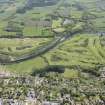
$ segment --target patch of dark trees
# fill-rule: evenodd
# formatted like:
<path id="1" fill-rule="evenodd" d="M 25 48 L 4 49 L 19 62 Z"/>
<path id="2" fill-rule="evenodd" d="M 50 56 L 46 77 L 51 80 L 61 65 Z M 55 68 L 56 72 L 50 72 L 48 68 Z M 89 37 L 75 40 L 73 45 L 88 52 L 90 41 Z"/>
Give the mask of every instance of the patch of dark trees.
<path id="1" fill-rule="evenodd" d="M 76 1 L 75 4 L 71 5 L 74 6 L 76 8 L 78 9 L 76 10 L 83 11 L 88 9 L 86 5 L 83 3 Z"/>
<path id="2" fill-rule="evenodd" d="M 23 50 L 24 49 L 31 48 L 33 47 L 29 45 L 27 46 L 16 47 L 16 50 Z"/>
<path id="3" fill-rule="evenodd" d="M 26 7 L 30 9 L 30 8 L 35 7 L 41 7 L 54 5 L 60 0 L 27 0 L 27 2 Z"/>
<path id="4" fill-rule="evenodd" d="M 3 3 L 9 3 L 11 1 L 7 0 L 0 0 L 0 4 Z"/>
<path id="5" fill-rule="evenodd" d="M 0 63 L 3 63 L 1 64 L 6 63 L 10 62 L 10 56 L 9 58 L 8 54 L 0 54 Z"/>
<path id="6" fill-rule="evenodd" d="M 94 68 L 86 68 L 88 69 L 84 68 L 86 69 L 81 68 L 82 71 L 86 73 L 88 73 L 96 77 L 99 77 L 100 75 L 99 69 L 104 66 L 100 64 L 96 64 L 98 65 Z"/>
<path id="7" fill-rule="evenodd" d="M 28 10 L 33 9 L 33 7 L 41 7 L 50 6 L 54 5 L 58 3 L 58 1 L 61 1 L 59 0 L 27 0 L 27 2 L 25 6 L 24 7 L 20 7 L 17 9 L 17 13 L 24 13 Z"/>
<path id="8" fill-rule="evenodd" d="M 22 34 L 18 34 L 16 35 L 4 35 L 0 36 L 0 38 L 7 38 L 9 39 L 20 38 L 20 39 L 24 38 L 22 39 L 27 38 L 54 38 L 54 35 L 48 35 L 50 36 L 46 35 L 42 36 L 44 35 L 35 35 L 37 36 L 33 35 L 34 36 L 26 35 L 25 36 Z"/>
<path id="9" fill-rule="evenodd" d="M 41 75 L 41 77 L 46 75 L 44 74 L 51 72 L 64 73 L 65 71 L 65 67 L 61 65 L 50 65 L 46 67 L 41 69 L 33 69 L 31 75 L 31 76 L 35 76 L 35 75 L 39 74 L 40 77 Z"/>

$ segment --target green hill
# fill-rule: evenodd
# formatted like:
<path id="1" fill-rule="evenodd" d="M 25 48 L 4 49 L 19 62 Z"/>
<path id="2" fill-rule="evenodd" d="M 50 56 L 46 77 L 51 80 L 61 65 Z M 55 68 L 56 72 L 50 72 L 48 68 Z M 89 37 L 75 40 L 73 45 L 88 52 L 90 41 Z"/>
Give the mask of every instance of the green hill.
<path id="1" fill-rule="evenodd" d="M 0 37 L 5 38 L 6 44 L 2 44 L 4 39 L 0 39 L 0 54 L 1 58 L 14 59 L 17 57 L 22 57 L 26 55 L 31 55 L 33 51 L 39 50 L 41 48 L 51 44 L 51 42 L 62 36 L 65 38 L 65 35 L 69 34 L 73 31 L 76 35 L 67 39 L 62 43 L 59 44 L 52 49 L 48 52 L 39 56 L 38 55 L 39 62 L 43 62 L 46 66 L 53 65 L 62 65 L 70 69 L 79 67 L 83 70 L 97 70 L 100 66 L 104 66 L 105 64 L 104 44 L 105 26 L 105 21 L 104 0 L 94 0 L 90 0 L 86 1 L 82 0 L 77 1 L 73 0 L 69 1 L 70 0 L 59 0 L 54 3 L 53 5 L 37 6 L 33 5 L 32 8 L 26 8 L 26 5 L 29 4 L 43 3 L 48 3 L 51 1 L 49 0 L 40 1 L 24 0 L 9 0 L 9 3 L 7 0 L 5 3 L 1 3 L 0 10 Z M 17 64 L 17 68 L 15 70 L 17 72 L 21 70 L 31 72 L 33 68 L 34 68 L 36 64 L 33 64 L 35 59 L 35 63 L 37 63 L 35 58 L 31 59 L 33 60 L 24 61 L 20 63 L 9 65 L 8 64 L 7 69 L 14 71 L 14 69 Z M 28 66 L 28 62 L 31 69 L 29 71 L 27 67 Z M 7 38 L 12 38 L 14 39 L 6 39 Z M 55 2 L 54 0 L 50 2 Z M 14 38 L 19 38 L 18 40 Z M 39 38 L 38 40 L 35 38 Z M 64 40 L 63 38 L 60 40 Z M 14 42 L 17 41 L 16 43 Z M 17 50 L 20 49 L 22 50 Z"/>

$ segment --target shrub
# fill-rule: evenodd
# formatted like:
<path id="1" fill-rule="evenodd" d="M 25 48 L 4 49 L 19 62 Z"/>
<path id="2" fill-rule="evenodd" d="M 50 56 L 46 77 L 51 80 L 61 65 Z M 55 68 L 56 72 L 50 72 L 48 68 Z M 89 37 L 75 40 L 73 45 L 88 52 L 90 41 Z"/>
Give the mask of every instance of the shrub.
<path id="1" fill-rule="evenodd" d="M 41 77 L 45 75 L 45 73 L 52 72 L 64 73 L 65 72 L 65 68 L 63 66 L 57 65 L 52 65 L 45 67 L 46 68 L 38 69 L 33 68 L 32 71 L 31 76 L 36 76 L 34 75 L 40 74 Z"/>

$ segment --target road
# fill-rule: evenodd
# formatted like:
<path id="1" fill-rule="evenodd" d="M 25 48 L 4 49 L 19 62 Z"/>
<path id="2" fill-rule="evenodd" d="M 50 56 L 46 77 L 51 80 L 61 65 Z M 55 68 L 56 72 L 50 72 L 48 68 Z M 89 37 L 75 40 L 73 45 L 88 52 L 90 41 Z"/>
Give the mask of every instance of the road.
<path id="1" fill-rule="evenodd" d="M 48 45 L 42 47 L 36 51 L 30 54 L 24 55 L 21 56 L 16 58 L 17 59 L 13 59 L 10 61 L 2 63 L 2 64 L 6 65 L 10 64 L 23 62 L 23 61 L 31 59 L 42 55 L 45 53 L 46 53 L 57 46 L 61 43 L 65 41 L 73 36 L 77 33 L 79 32 L 72 32 L 74 33 L 65 34 L 67 35 L 62 35 L 59 37 L 55 38 L 55 40 L 53 41 Z"/>

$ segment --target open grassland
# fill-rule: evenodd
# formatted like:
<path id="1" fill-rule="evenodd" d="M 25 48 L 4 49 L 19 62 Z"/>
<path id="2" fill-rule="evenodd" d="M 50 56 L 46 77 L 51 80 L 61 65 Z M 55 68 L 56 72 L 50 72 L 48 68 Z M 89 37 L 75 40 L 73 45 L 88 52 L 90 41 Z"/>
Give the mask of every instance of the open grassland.
<path id="1" fill-rule="evenodd" d="M 25 5 L 27 1 L 25 0 L 15 0 L 14 2 L 10 4 L 8 3 L 1 4 L 0 11 L 0 36 L 16 36 L 20 34 L 18 33 L 20 33 L 25 36 L 48 36 L 52 35 L 51 31 L 50 30 L 46 30 L 45 27 L 33 26 L 29 26 L 32 24 L 25 25 L 27 22 L 31 20 L 34 24 L 34 21 L 38 21 L 42 19 L 42 20 L 46 19 L 47 16 L 55 11 L 63 1 L 64 0 L 60 0 L 56 5 L 49 6 L 39 7 L 34 7 L 31 9 L 25 11 L 27 12 L 23 13 L 17 13 L 17 9 L 19 8 L 23 8 Z M 19 26 L 20 24 L 19 28 L 22 27 L 21 31 L 14 31 L 12 28 L 12 31 L 8 31 L 4 29 L 6 29 L 7 26 L 8 28 L 8 23 L 12 21 L 13 23 L 17 22 Z M 17 29 L 18 28 L 17 25 L 14 25 Z M 12 26 L 12 25 L 9 25 L 9 29 Z M 23 26 L 21 23 L 21 22 L 24 24 Z"/>
<path id="2" fill-rule="evenodd" d="M 73 79 L 74 77 L 74 79 L 79 77 L 79 73 L 78 70 L 73 69 L 69 69 L 67 68 L 63 74 L 63 75 L 65 78 L 69 78 Z"/>
<path id="3" fill-rule="evenodd" d="M 96 71 L 99 66 L 104 65 L 105 65 L 105 36 L 101 34 L 105 33 L 105 19 L 104 0 L 81 0 L 77 1 L 73 0 L 62 0 L 57 4 L 52 6 L 40 7 L 34 7 L 31 9 L 23 13 L 16 13 L 16 8 L 23 6 L 25 2 L 25 0 L 16 0 L 16 4 L 11 6 L 8 4 L 0 6 L 0 10 L 6 8 L 5 11 L 0 11 L 0 36 L 8 35 L 6 36 L 12 35 L 14 36 L 19 35 L 23 37 L 26 36 L 50 36 L 55 35 L 54 30 L 59 35 L 63 35 L 63 32 L 70 32 L 70 30 L 74 30 L 79 29 L 84 25 L 84 31 L 79 33 L 85 33 L 83 34 L 78 34 L 76 35 L 72 38 L 67 40 L 56 47 L 42 56 L 37 58 L 32 59 L 17 64 L 13 64 L 6 66 L 7 69 L 11 71 L 15 71 L 20 73 L 22 71 L 23 73 L 27 72 L 31 72 L 34 67 L 42 68 L 46 66 L 47 65 L 61 65 L 66 67 L 67 68 L 64 74 L 65 77 L 77 77 L 77 71 L 75 71 L 79 68 L 82 70 L 86 71 L 90 70 L 91 71 Z M 40 38 L 42 39 L 18 39 L 20 40 L 14 39 L 8 39 L 4 42 L 5 39 L 0 39 L 0 54 L 9 55 L 9 57 L 13 56 L 13 58 L 21 55 L 30 54 L 30 52 L 34 51 L 41 46 L 43 46 L 47 44 L 51 41 L 49 38 L 45 39 Z M 6 29 L 9 28 L 13 27 L 12 31 L 6 31 Z M 14 27 L 13 26 L 18 29 L 18 30 L 13 31 Z M 48 22 L 52 22 L 46 25 L 46 19 L 47 21 Z M 37 22 L 42 24 L 40 25 L 36 24 Z M 67 25 L 64 25 L 64 24 L 66 20 Z M 68 73 L 71 72 L 73 73 Z"/>
<path id="4" fill-rule="evenodd" d="M 51 30 L 48 30 L 44 28 L 38 27 L 24 27 L 23 31 L 23 35 L 26 36 L 37 36 L 42 37 L 47 36 L 51 37 L 49 36 L 53 36 L 53 32 L 52 34 Z"/>
<path id="5" fill-rule="evenodd" d="M 66 67 L 71 68 L 75 68 L 73 69 L 77 68 L 78 70 L 78 67 L 82 68 L 82 70 L 96 70 L 98 66 L 103 65 L 105 65 L 105 47 L 104 43 L 105 37 L 103 36 L 101 37 L 96 35 L 88 34 L 84 34 L 80 35 L 77 35 L 75 36 L 71 39 L 69 39 L 62 44 L 58 46 L 58 47 L 53 50 L 49 52 L 44 55 L 48 61 L 50 65 L 64 65 Z M 103 46 L 102 44 L 103 42 Z"/>
<path id="6" fill-rule="evenodd" d="M 64 73 L 64 77 L 77 78 L 78 76 L 78 71 L 79 69 L 84 71 L 85 72 L 91 71 L 96 72 L 98 72 L 97 69 L 99 66 L 104 65 L 105 65 L 105 36 L 101 36 L 90 34 L 79 34 L 73 37 L 74 38 L 69 39 L 47 53 L 45 54 L 41 57 L 35 58 L 30 60 L 15 64 L 13 64 L 6 66 L 7 69 L 11 71 L 21 72 L 19 71 L 22 70 L 22 73 L 28 72 L 28 73 L 32 72 L 32 70 L 43 68 L 49 65 L 61 65 L 66 67 L 67 68 Z"/>
<path id="7" fill-rule="evenodd" d="M 8 71 L 13 73 L 24 74 L 29 74 L 34 70 L 40 69 L 39 70 L 46 67 L 47 66 L 49 65 L 44 61 L 45 60 L 41 57 L 36 58 L 34 60 L 34 58 L 30 60 L 23 62 L 15 64 L 8 65 L 4 66 L 2 64 L 2 68 L 4 68 L 4 69 L 0 71 L 6 71 L 7 72 Z"/>
<path id="8" fill-rule="evenodd" d="M 24 55 L 32 52 L 38 49 L 38 48 L 47 44 L 51 42 L 50 41 L 53 39 L 47 38 L 39 38 L 35 39 L 29 38 L 21 39 L 15 38 L 17 39 L 4 39 L 6 38 L 2 39 L 4 38 L 0 39 L 0 54 L 5 54 L 11 56 L 15 56 L 15 57 Z"/>
<path id="9" fill-rule="evenodd" d="M 0 36 L 15 36 L 19 35 L 28 36 L 50 36 L 52 35 L 51 28 L 58 32 L 63 32 L 66 30 L 62 27 L 63 21 L 67 18 L 71 18 L 69 19 L 75 22 L 80 20 L 83 21 L 83 17 L 85 17 L 86 18 L 88 23 L 90 23 L 89 26 L 90 27 L 94 28 L 95 31 L 104 31 L 105 29 L 105 20 L 104 1 L 100 0 L 101 1 L 93 0 L 88 0 L 90 1 L 82 0 L 77 1 L 73 0 L 60 0 L 57 4 L 52 6 L 38 7 L 34 7 L 31 9 L 23 13 L 17 13 L 17 9 L 20 8 L 24 7 L 24 6 L 26 2 L 25 0 L 19 1 L 21 0 L 17 0 L 12 4 L 1 4 L 0 11 L 1 9 L 0 16 Z M 51 24 L 51 25 L 46 28 L 48 28 L 47 31 L 41 22 L 41 26 L 39 26 L 35 25 L 37 21 L 42 20 L 46 20 L 46 19 L 50 20 Z M 12 31 L 9 31 L 9 32 L 5 30 L 8 26 L 13 28 L 12 26 L 12 25 L 14 26 L 17 28 L 21 28 L 21 30 L 15 31 L 12 28 Z M 56 19 L 53 19 L 49 16 L 54 15 L 55 15 Z M 13 23 L 14 24 L 11 25 L 8 23 L 12 21 Z M 32 21 L 32 23 L 36 26 L 34 26 L 29 22 Z M 30 23 L 27 25 L 25 24 Z M 16 21 L 17 24 L 15 24 Z M 44 23 L 45 25 L 46 23 L 46 22 Z M 61 17 L 58 17 L 59 16 Z"/>

